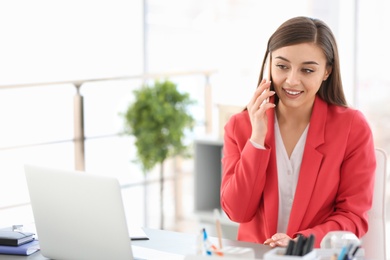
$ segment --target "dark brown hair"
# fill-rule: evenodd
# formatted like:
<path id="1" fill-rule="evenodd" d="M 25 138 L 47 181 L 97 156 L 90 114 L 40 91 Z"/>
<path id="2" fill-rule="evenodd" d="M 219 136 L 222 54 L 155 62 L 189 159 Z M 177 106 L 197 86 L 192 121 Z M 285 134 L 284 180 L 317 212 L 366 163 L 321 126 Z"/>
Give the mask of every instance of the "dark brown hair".
<path id="1" fill-rule="evenodd" d="M 327 59 L 327 65 L 333 68 L 328 78 L 323 82 L 317 94 L 325 101 L 332 104 L 343 106 L 347 106 L 342 84 L 340 69 L 338 50 L 335 38 L 331 30 L 325 23 L 318 19 L 300 16 L 298 17 L 292 18 L 283 23 L 271 36 L 268 42 L 267 50 L 264 56 L 263 64 L 261 70 L 258 85 L 263 77 L 264 65 L 268 54 L 272 55 L 273 51 L 283 47 L 303 43 L 314 43 L 322 49 Z M 276 96 L 275 100 L 276 104 L 278 100 Z"/>

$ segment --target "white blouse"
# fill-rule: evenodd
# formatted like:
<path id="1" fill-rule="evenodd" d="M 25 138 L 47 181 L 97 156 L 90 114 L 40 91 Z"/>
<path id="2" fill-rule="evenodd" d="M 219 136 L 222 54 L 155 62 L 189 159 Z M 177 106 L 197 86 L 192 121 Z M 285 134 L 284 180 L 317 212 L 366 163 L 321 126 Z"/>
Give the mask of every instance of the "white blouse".
<path id="1" fill-rule="evenodd" d="M 306 127 L 294 149 L 289 159 L 284 145 L 277 119 L 275 114 L 275 123 L 274 127 L 275 131 L 276 155 L 278 174 L 279 200 L 279 208 L 277 232 L 280 233 L 286 233 L 290 215 L 295 192 L 299 176 L 300 169 L 309 126 L 309 123 Z M 253 146 L 259 149 L 265 149 L 265 147 L 250 140 Z"/>
<path id="2" fill-rule="evenodd" d="M 305 129 L 295 147 L 292 153 L 290 158 L 288 158 L 288 155 L 284 145 L 277 119 L 275 117 L 275 126 L 276 158 L 277 162 L 278 176 L 279 198 L 279 208 L 277 232 L 280 233 L 286 233 L 295 192 L 299 176 L 300 169 L 309 125 Z"/>

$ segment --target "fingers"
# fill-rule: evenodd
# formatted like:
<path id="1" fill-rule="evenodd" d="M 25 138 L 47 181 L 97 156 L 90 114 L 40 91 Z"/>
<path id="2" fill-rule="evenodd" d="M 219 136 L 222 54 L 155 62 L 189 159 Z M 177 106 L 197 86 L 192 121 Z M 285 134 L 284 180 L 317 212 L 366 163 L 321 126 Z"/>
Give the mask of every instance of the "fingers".
<path id="1" fill-rule="evenodd" d="M 273 242 L 272 238 L 268 238 L 264 243 L 265 245 L 269 245 L 272 241 Z"/>
<path id="2" fill-rule="evenodd" d="M 267 131 L 267 117 L 266 112 L 267 110 L 275 107 L 275 104 L 270 102 L 264 102 L 270 97 L 276 93 L 273 91 L 265 91 L 269 89 L 271 82 L 269 81 L 263 80 L 258 87 L 253 96 L 247 107 L 248 112 L 252 127 L 252 133 L 250 139 L 254 142 L 258 144 L 263 145 L 264 141 Z"/>
<path id="3" fill-rule="evenodd" d="M 273 91 L 269 91 L 269 89 L 271 85 L 271 81 L 266 81 L 265 79 L 261 81 L 252 98 L 248 105 L 248 110 L 257 110 L 261 107 L 264 111 L 275 106 L 274 105 L 267 102 L 268 99 L 276 93 Z"/>
<path id="4" fill-rule="evenodd" d="M 276 247 L 278 246 L 283 247 L 287 247 L 288 244 L 291 239 L 287 234 L 282 233 L 278 233 L 274 235 L 271 238 L 267 239 L 264 243 L 265 245 L 269 245 L 271 247 Z"/>

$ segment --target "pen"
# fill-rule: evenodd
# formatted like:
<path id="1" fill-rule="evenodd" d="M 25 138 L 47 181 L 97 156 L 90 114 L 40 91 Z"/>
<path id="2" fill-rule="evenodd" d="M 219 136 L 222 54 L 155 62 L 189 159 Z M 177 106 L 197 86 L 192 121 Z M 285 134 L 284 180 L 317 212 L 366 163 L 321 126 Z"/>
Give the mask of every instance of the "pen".
<path id="1" fill-rule="evenodd" d="M 217 208 L 215 208 L 214 211 L 214 215 L 216 223 L 216 229 L 218 237 L 219 247 L 219 249 L 222 249 L 222 232 L 220 218 L 220 214 Z"/>
<path id="2" fill-rule="evenodd" d="M 344 260 L 344 256 L 345 256 L 347 252 L 347 248 L 348 247 L 344 246 L 341 251 L 337 259 L 338 260 Z"/>
<path id="3" fill-rule="evenodd" d="M 207 235 L 206 230 L 205 228 L 201 229 L 203 230 L 203 242 L 205 251 L 207 255 L 211 255 L 211 251 L 209 249 L 207 244 L 208 240 L 208 236 Z"/>
<path id="4" fill-rule="evenodd" d="M 287 247 L 285 254 L 286 255 L 292 255 L 293 249 L 295 245 L 295 241 L 294 240 L 290 240 Z"/>
<path id="5" fill-rule="evenodd" d="M 214 254 L 219 256 L 223 256 L 224 254 L 213 244 L 209 241 L 207 233 L 205 228 L 203 228 L 203 240 L 205 251 L 207 255 L 212 255 Z"/>
<path id="6" fill-rule="evenodd" d="M 298 238 L 293 250 L 292 255 L 295 256 L 300 256 L 302 251 L 302 247 L 303 247 L 305 241 L 305 237 L 301 235 L 302 236 L 298 236 Z"/>
<path id="7" fill-rule="evenodd" d="M 209 242 L 208 240 L 208 236 L 205 228 L 203 228 L 203 240 L 205 247 L 206 247 Z"/>
<path id="8" fill-rule="evenodd" d="M 349 258 L 351 250 L 352 250 L 353 246 L 353 244 L 349 244 L 348 249 L 347 247 L 347 251 L 344 257 L 344 260 L 348 260 L 351 258 Z"/>
<path id="9" fill-rule="evenodd" d="M 359 250 L 361 246 L 358 245 L 358 247 L 357 245 L 352 254 L 352 259 L 356 254 L 358 250 Z"/>
<path id="10" fill-rule="evenodd" d="M 315 237 L 312 233 L 306 240 L 304 245 L 303 250 L 301 255 L 303 256 L 312 251 L 313 249 Z"/>

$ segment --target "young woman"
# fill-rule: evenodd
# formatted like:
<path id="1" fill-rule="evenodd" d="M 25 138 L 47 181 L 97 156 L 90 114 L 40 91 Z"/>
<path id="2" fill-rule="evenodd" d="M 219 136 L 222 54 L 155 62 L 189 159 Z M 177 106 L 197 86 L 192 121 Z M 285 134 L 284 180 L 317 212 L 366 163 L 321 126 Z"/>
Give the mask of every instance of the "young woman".
<path id="1" fill-rule="evenodd" d="M 238 240 L 269 244 L 271 247 L 288 245 L 290 239 L 294 239 L 300 234 L 306 236 L 313 234 L 315 238 L 315 247 L 319 247 L 322 238 L 330 231 L 345 230 L 355 233 L 360 238 L 368 231 L 367 211 L 371 208 L 376 163 L 372 132 L 367 121 L 361 112 L 348 106 L 344 96 L 340 72 L 339 57 L 335 39 L 329 27 L 320 20 L 304 17 L 295 17 L 282 24 L 269 39 L 257 88 L 245 110 L 231 117 L 225 127 L 224 146 L 222 163 L 223 173 L 221 188 L 221 203 L 223 209 L 231 220 L 239 223 Z M 270 80 L 262 78 L 268 55 L 271 76 Z"/>

